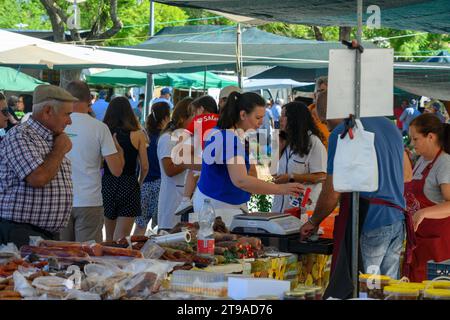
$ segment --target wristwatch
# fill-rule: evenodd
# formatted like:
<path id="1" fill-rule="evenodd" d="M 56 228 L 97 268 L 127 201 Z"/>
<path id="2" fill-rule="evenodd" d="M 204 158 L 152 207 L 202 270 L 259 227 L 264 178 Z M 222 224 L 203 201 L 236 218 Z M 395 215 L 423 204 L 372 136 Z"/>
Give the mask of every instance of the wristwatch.
<path id="1" fill-rule="evenodd" d="M 312 217 L 310 217 L 309 216 L 308 221 L 312 226 L 317 227 L 317 225 L 312 221 Z"/>
<path id="2" fill-rule="evenodd" d="M 291 182 L 295 182 L 294 175 L 293 173 L 289 173 L 288 177 L 288 181 Z"/>

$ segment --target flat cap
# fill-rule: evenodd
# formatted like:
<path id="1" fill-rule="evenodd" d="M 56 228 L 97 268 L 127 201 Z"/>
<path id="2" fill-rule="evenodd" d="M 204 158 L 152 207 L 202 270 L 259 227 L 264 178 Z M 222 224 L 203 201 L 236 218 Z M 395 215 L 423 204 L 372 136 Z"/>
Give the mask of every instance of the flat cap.
<path id="1" fill-rule="evenodd" d="M 33 104 L 37 104 L 48 100 L 52 100 L 52 99 L 61 101 L 74 102 L 79 100 L 72 96 L 69 92 L 62 88 L 57 86 L 51 85 L 40 85 L 35 88 L 33 95 Z"/>
<path id="2" fill-rule="evenodd" d="M 219 95 L 219 100 L 223 98 L 228 98 L 228 97 L 231 93 L 236 91 L 237 92 L 241 93 L 242 91 L 239 87 L 233 86 L 227 86 L 223 88 L 222 88 Z"/>

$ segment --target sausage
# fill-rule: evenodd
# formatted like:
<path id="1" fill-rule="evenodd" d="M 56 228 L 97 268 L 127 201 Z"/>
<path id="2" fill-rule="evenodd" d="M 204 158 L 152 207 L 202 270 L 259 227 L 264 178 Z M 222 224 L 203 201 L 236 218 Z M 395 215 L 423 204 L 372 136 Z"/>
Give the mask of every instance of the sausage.
<path id="1" fill-rule="evenodd" d="M 62 258 L 73 257 L 77 257 L 88 258 L 89 256 L 87 253 L 80 249 L 71 248 L 51 247 L 38 247 L 25 245 L 20 248 L 20 252 L 23 258 L 24 257 L 32 253 L 43 256 L 54 256 Z"/>
<path id="2" fill-rule="evenodd" d="M 5 291 L 0 291 L 0 298 L 21 298 L 21 296 L 19 292 L 8 290 L 3 290 Z"/>
<path id="3" fill-rule="evenodd" d="M 141 252 L 137 250 L 121 248 L 105 247 L 103 247 L 103 255 L 120 256 L 126 256 L 130 257 L 143 258 L 143 256 Z"/>
<path id="4" fill-rule="evenodd" d="M 110 241 L 108 242 L 101 242 L 100 244 L 103 246 L 111 247 L 122 248 L 128 248 L 128 243 L 124 244 L 117 243 L 117 242 Z"/>
<path id="5" fill-rule="evenodd" d="M 214 238 L 216 242 L 229 241 L 233 241 L 237 240 L 237 235 L 233 234 L 223 233 L 218 232 L 214 232 Z"/>
<path id="6" fill-rule="evenodd" d="M 141 250 L 145 244 L 144 242 L 138 242 L 132 245 L 132 249 L 137 250 Z"/>
<path id="7" fill-rule="evenodd" d="M 147 242 L 149 238 L 147 236 L 141 235 L 134 235 L 132 236 L 131 237 L 131 242 Z"/>
<path id="8" fill-rule="evenodd" d="M 95 243 L 94 244 L 86 245 L 82 245 L 82 250 L 88 254 L 92 256 L 102 256 L 103 254 L 103 246 L 99 244 Z"/>
<path id="9" fill-rule="evenodd" d="M 224 242 L 219 242 L 215 243 L 216 248 L 217 247 L 221 247 L 223 248 L 230 249 L 235 248 L 237 246 L 237 242 L 235 241 L 222 241 Z"/>

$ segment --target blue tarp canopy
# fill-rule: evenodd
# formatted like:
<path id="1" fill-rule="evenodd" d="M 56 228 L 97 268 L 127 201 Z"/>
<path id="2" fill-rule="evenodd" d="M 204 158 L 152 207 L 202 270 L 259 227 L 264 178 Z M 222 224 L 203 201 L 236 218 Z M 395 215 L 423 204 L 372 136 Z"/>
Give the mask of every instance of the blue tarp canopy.
<path id="1" fill-rule="evenodd" d="M 170 5 L 213 10 L 270 21 L 279 21 L 287 23 L 326 26 L 355 26 L 357 21 L 356 16 L 357 0 L 285 0 L 276 2 L 272 0 L 183 0 L 155 0 L 158 2 Z M 417 30 L 435 33 L 450 33 L 450 0 L 372 0 L 364 2 L 364 21 L 371 15 L 366 13 L 367 6 L 376 5 L 381 9 L 381 26 L 402 30 Z"/>
<path id="2" fill-rule="evenodd" d="M 448 52 L 444 50 L 442 51 L 441 51 L 433 57 L 425 59 L 423 62 L 438 63 L 450 63 L 450 56 Z"/>

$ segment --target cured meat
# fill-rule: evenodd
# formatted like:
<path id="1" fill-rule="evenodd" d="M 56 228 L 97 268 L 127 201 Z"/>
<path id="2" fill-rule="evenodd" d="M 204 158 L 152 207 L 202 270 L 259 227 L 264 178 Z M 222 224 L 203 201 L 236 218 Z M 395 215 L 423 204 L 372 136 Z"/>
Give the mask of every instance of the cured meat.
<path id="1" fill-rule="evenodd" d="M 71 250 L 76 250 L 83 251 L 91 256 L 102 256 L 102 246 L 96 243 L 90 244 L 82 243 L 78 242 L 60 241 L 47 240 L 39 241 L 39 247 L 54 248 L 59 248 L 70 251 Z"/>
<path id="2" fill-rule="evenodd" d="M 50 247 L 40 247 L 24 245 L 20 249 L 21 256 L 24 257 L 28 255 L 33 253 L 42 256 L 54 256 L 64 258 L 76 257 L 83 258 L 87 258 L 90 256 L 82 250 L 74 248 L 70 248 Z"/>
<path id="3" fill-rule="evenodd" d="M 137 250 L 121 248 L 107 247 L 103 247 L 103 255 L 118 256 L 126 256 L 130 257 L 143 258 L 143 256 L 141 252 Z"/>
<path id="4" fill-rule="evenodd" d="M 214 234 L 213 235 L 216 242 L 229 241 L 234 241 L 238 239 L 238 236 L 234 234 L 225 233 L 219 232 L 214 232 Z"/>

